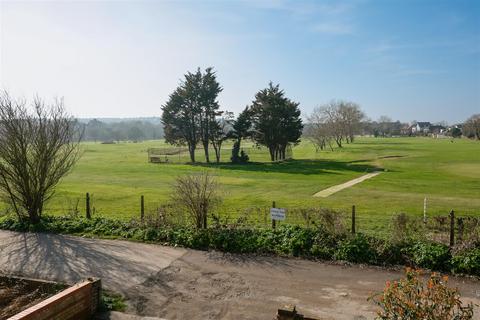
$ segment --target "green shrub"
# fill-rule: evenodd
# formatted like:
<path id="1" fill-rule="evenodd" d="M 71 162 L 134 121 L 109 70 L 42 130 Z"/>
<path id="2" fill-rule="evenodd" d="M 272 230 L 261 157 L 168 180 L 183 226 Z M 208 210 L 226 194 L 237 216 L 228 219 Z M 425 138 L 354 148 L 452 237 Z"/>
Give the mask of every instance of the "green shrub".
<path id="1" fill-rule="evenodd" d="M 125 311 L 126 307 L 125 300 L 122 295 L 106 290 L 102 290 L 100 302 L 99 311 L 105 312 L 106 311 Z"/>
<path id="2" fill-rule="evenodd" d="M 310 255 L 313 257 L 325 260 L 329 260 L 333 259 L 336 251 L 339 245 L 346 237 L 343 233 L 339 234 L 334 234 L 329 231 L 321 226 L 317 229 L 313 240 L 313 244 L 310 250 Z"/>
<path id="3" fill-rule="evenodd" d="M 452 258 L 452 269 L 455 273 L 459 273 L 470 274 L 480 276 L 480 248 L 474 248 L 474 249 L 462 252 L 456 255 Z"/>
<path id="4" fill-rule="evenodd" d="M 407 249 L 413 245 L 411 240 L 408 241 L 406 240 L 399 242 L 396 240 L 392 241 L 377 241 L 375 246 L 377 251 L 377 259 L 380 264 L 385 265 L 405 265 L 408 261 L 408 257 L 406 253 Z"/>
<path id="5" fill-rule="evenodd" d="M 413 246 L 403 249 L 409 256 L 416 266 L 433 270 L 449 271 L 451 266 L 450 264 L 451 258 L 449 247 L 445 245 L 437 243 L 421 242 L 416 242 Z"/>
<path id="6" fill-rule="evenodd" d="M 375 250 L 372 247 L 369 241 L 370 239 L 366 236 L 360 233 L 352 237 L 348 238 L 341 242 L 334 256 L 336 259 L 348 261 L 356 263 L 375 263 L 377 254 Z"/>

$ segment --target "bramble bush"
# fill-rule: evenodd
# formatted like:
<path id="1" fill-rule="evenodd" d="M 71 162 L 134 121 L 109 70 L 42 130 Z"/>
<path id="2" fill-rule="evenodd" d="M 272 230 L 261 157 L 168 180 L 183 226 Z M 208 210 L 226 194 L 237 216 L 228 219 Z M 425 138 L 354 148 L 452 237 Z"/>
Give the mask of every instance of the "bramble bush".
<path id="1" fill-rule="evenodd" d="M 404 239 L 400 241 L 390 241 L 358 233 L 354 235 L 344 232 L 331 232 L 329 227 L 319 224 L 309 228 L 297 226 L 281 225 L 275 229 L 267 228 L 253 228 L 223 225 L 218 225 L 203 229 L 198 229 L 193 226 L 166 224 L 162 226 L 136 220 L 124 221 L 105 218 L 97 216 L 89 219 L 67 216 L 63 217 L 44 216 L 39 223 L 34 225 L 24 222 L 19 222 L 12 216 L 2 216 L 0 220 L 0 230 L 47 232 L 132 240 L 181 246 L 201 250 L 215 250 L 232 253 L 253 254 L 269 254 L 327 260 L 341 260 L 356 263 L 365 263 L 379 265 L 407 265 L 434 270 L 468 274 L 480 276 L 480 246 L 476 243 L 457 252 L 452 252 L 447 246 L 422 239 Z"/>
<path id="2" fill-rule="evenodd" d="M 421 277 L 421 271 L 407 268 L 405 278 L 393 282 L 387 281 L 384 291 L 369 298 L 381 308 L 377 313 L 378 319 L 389 320 L 397 319 L 400 320 L 415 320 L 419 319 L 432 320 L 465 320 L 473 318 L 473 304 L 463 306 L 460 300 L 460 295 L 457 289 L 447 287 L 448 276 L 441 277 L 438 273 L 432 273 L 429 278 L 425 283 Z"/>

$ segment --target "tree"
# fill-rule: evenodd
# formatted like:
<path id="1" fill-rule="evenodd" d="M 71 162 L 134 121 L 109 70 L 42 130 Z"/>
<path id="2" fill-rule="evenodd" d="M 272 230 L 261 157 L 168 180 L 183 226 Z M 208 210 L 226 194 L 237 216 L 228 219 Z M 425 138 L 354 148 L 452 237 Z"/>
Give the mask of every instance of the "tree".
<path id="1" fill-rule="evenodd" d="M 319 126 L 323 132 L 318 132 L 316 133 L 325 136 L 325 141 L 328 142 L 334 140 L 338 147 L 341 148 L 343 147 L 343 141 L 345 137 L 345 128 L 341 120 L 341 116 L 339 112 L 339 104 L 335 100 L 325 105 L 318 107 L 314 112 L 315 121 Z"/>
<path id="2" fill-rule="evenodd" d="M 145 136 L 142 130 L 137 126 L 132 126 L 128 131 L 128 139 L 132 141 L 140 141 L 145 138 Z"/>
<path id="3" fill-rule="evenodd" d="M 323 116 L 321 108 L 317 107 L 308 118 L 308 124 L 306 127 L 304 135 L 313 143 L 317 152 L 320 150 L 324 150 L 328 145 L 333 152 L 332 141 L 332 137 L 328 128 L 328 124 Z"/>
<path id="4" fill-rule="evenodd" d="M 248 162 L 248 156 L 241 157 L 240 154 L 241 140 L 251 136 L 251 128 L 252 126 L 251 115 L 248 105 L 239 115 L 235 121 L 233 121 L 231 137 L 235 139 L 232 151 L 231 161 L 235 163 L 244 162 Z"/>
<path id="5" fill-rule="evenodd" d="M 45 203 L 54 195 L 56 185 L 72 168 L 79 157 L 79 143 L 81 138 L 76 121 L 67 114 L 64 108 L 63 100 L 58 100 L 48 106 L 38 97 L 33 102 L 33 113 L 27 110 L 25 101 L 12 99 L 6 91 L 0 95 L 0 192 L 3 197 L 12 207 L 20 220 L 28 220 L 32 223 L 38 223 L 42 215 Z"/>
<path id="6" fill-rule="evenodd" d="M 162 123 L 164 124 L 165 138 L 168 143 L 179 145 L 188 145 L 191 161 L 195 163 L 195 150 L 198 143 L 202 142 L 204 149 L 206 161 L 209 162 L 209 145 L 212 138 L 211 136 L 213 132 L 212 124 L 214 124 L 216 117 L 221 115 L 217 98 L 222 89 L 216 80 L 216 76 L 212 68 L 207 68 L 204 73 L 199 69 L 194 73 L 189 72 L 185 75 L 185 79 L 170 96 L 168 102 L 163 106 Z"/>
<path id="7" fill-rule="evenodd" d="M 460 138 L 462 135 L 462 130 L 459 128 L 455 126 L 456 127 L 453 127 L 450 131 L 451 136 L 454 138 Z"/>
<path id="8" fill-rule="evenodd" d="M 194 76 L 195 81 L 200 83 L 194 83 L 195 86 L 199 86 L 200 110 L 201 110 L 200 117 L 200 132 L 201 140 L 204 148 L 206 163 L 210 162 L 209 155 L 209 142 L 213 141 L 221 135 L 221 130 L 216 120 L 216 116 L 221 116 L 223 112 L 219 112 L 219 104 L 217 100 L 218 94 L 223 90 L 216 79 L 216 75 L 212 68 L 207 68 L 203 75 L 199 68 Z M 217 158 L 217 163 L 219 160 L 219 154 L 216 147 L 214 146 Z"/>
<path id="9" fill-rule="evenodd" d="M 480 140 L 480 114 L 475 114 L 465 121 L 465 122 L 462 129 L 464 135 L 469 138 Z"/>
<path id="10" fill-rule="evenodd" d="M 166 142 L 175 145 L 183 145 L 187 144 L 191 161 L 195 163 L 195 153 L 196 147 L 199 141 L 199 127 L 198 116 L 199 112 L 198 105 L 191 99 L 183 86 L 176 89 L 170 96 L 168 101 L 162 108 L 162 122 L 164 125 L 164 133 Z"/>
<path id="11" fill-rule="evenodd" d="M 365 114 L 361 111 L 359 105 L 355 103 L 351 102 L 347 102 L 341 101 L 338 105 L 338 111 L 339 119 L 343 128 L 344 133 L 347 143 L 353 142 L 355 134 L 358 134 L 361 128 L 361 121 L 365 118 Z"/>
<path id="12" fill-rule="evenodd" d="M 210 135 L 210 139 L 215 151 L 216 161 L 218 163 L 220 162 L 221 152 L 221 147 L 224 141 L 231 138 L 231 131 L 232 131 L 231 127 L 233 116 L 233 112 L 228 112 L 223 113 L 221 117 L 214 119 L 210 126 L 211 133 Z"/>
<path id="13" fill-rule="evenodd" d="M 100 121 L 96 119 L 91 119 L 86 126 L 85 130 L 88 135 L 88 139 L 90 139 L 96 142 L 104 137 L 105 131 L 103 122 Z"/>
<path id="14" fill-rule="evenodd" d="M 339 148 L 343 147 L 343 142 L 349 143 L 353 142 L 356 134 L 359 134 L 362 128 L 362 122 L 365 118 L 364 114 L 356 103 L 345 101 L 333 101 L 322 106 L 315 108 L 309 119 L 309 126 L 306 133 L 310 140 L 313 142 L 317 149 L 323 150 L 328 144 L 332 150 L 331 142 L 333 139 Z"/>
<path id="15" fill-rule="evenodd" d="M 257 93 L 251 107 L 251 113 L 253 129 L 253 138 L 258 144 L 265 145 L 269 150 L 270 156 L 272 161 L 285 159 L 286 148 L 290 144 L 299 144 L 303 126 L 300 114 L 299 103 L 294 102 L 284 96 L 284 90 L 280 90 L 279 85 L 274 85 L 270 82 L 269 86 Z"/>
<path id="16" fill-rule="evenodd" d="M 222 201 L 218 191 L 219 187 L 216 180 L 206 171 L 200 174 L 181 176 L 176 179 L 173 192 L 171 196 L 173 202 L 185 208 L 185 209 L 191 216 L 197 228 L 207 228 L 207 217 L 209 212 Z"/>

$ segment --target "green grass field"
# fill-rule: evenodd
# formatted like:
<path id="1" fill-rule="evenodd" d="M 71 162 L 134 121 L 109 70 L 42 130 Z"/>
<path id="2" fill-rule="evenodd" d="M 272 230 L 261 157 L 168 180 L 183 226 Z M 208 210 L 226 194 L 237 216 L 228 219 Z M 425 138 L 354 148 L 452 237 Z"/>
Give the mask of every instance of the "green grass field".
<path id="1" fill-rule="evenodd" d="M 140 143 L 125 143 L 106 145 L 95 143 L 83 143 L 83 156 L 71 174 L 63 180 L 54 199 L 48 205 L 47 212 L 58 214 L 65 213 L 79 200 L 79 207 L 83 213 L 85 192 L 92 194 L 95 213 L 113 217 L 128 218 L 138 214 L 140 194 L 145 196 L 147 211 L 168 200 L 174 178 L 180 175 L 209 169 L 217 176 L 225 199 L 220 210 L 225 211 L 253 206 L 269 206 L 274 199 L 279 207 L 326 207 L 348 210 L 353 204 L 357 206 L 359 223 L 370 229 L 381 228 L 393 213 L 404 212 L 421 215 L 423 211 L 423 198 L 428 197 L 428 215 L 446 215 L 452 208 L 459 214 L 480 215 L 480 143 L 474 141 L 422 138 L 359 138 L 356 142 L 334 152 L 324 151 L 316 153 L 312 145 L 305 141 L 293 149 L 294 160 L 281 163 L 253 163 L 245 165 L 219 164 L 153 164 L 147 162 L 147 148 L 165 146 L 162 141 L 151 141 Z M 384 168 L 387 172 L 326 198 L 313 198 L 313 194 L 328 187 L 348 181 L 376 168 Z M 228 149 L 223 161 L 228 161 Z"/>

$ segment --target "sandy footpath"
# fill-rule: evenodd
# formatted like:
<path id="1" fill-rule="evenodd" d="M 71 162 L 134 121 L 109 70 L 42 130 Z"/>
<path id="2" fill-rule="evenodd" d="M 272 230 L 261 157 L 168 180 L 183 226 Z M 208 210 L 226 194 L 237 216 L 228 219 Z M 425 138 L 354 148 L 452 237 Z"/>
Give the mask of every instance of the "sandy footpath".
<path id="1" fill-rule="evenodd" d="M 335 193 L 345 189 L 353 186 L 366 180 L 374 177 L 380 174 L 382 172 L 372 172 L 374 173 L 369 173 L 362 176 L 358 178 L 350 180 L 342 184 L 336 185 L 320 191 L 313 195 L 315 197 L 321 197 L 325 198 Z"/>

